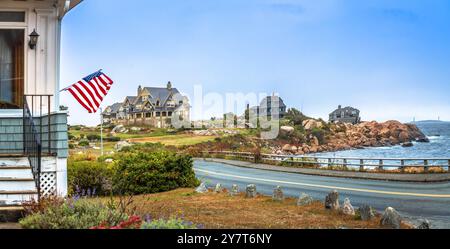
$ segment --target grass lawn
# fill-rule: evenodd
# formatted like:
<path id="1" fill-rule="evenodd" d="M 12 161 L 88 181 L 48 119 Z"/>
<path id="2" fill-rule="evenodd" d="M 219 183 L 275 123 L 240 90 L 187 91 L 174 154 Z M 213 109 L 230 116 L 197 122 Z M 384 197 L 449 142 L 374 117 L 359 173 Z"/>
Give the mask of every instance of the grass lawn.
<path id="1" fill-rule="evenodd" d="M 144 143 L 148 142 L 153 143 L 161 143 L 165 145 L 171 146 L 175 146 L 192 145 L 200 143 L 214 140 L 215 136 L 197 136 L 190 134 L 179 134 L 175 135 L 168 135 L 149 137 L 134 138 L 130 138 L 129 141 L 136 143 Z"/>
<path id="2" fill-rule="evenodd" d="M 213 193 L 200 194 L 195 193 L 193 189 L 179 189 L 173 191 L 155 194 L 136 196 L 133 198 L 133 202 L 130 208 L 135 209 L 138 215 L 143 215 L 150 214 L 152 218 L 171 217 L 184 217 L 183 219 L 197 224 L 201 224 L 210 229 L 219 228 L 267 229 L 272 228 L 288 229 L 309 228 L 380 228 L 380 216 L 378 216 L 371 221 L 362 221 L 350 216 L 344 215 L 335 211 L 326 210 L 323 203 L 318 201 L 308 206 L 302 207 L 297 207 L 295 198 L 290 198 L 281 203 L 272 201 L 270 196 L 259 196 L 253 199 L 246 199 L 243 194 L 232 197 L 225 191 L 219 194 Z M 406 224 L 402 228 L 409 228 Z"/>

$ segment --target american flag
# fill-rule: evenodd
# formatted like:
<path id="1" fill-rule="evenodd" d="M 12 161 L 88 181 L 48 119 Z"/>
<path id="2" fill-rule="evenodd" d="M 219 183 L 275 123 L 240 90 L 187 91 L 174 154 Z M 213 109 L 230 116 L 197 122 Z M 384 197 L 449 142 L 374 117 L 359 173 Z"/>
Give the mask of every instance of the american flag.
<path id="1" fill-rule="evenodd" d="M 63 91 L 69 91 L 78 102 L 90 113 L 96 113 L 100 106 L 104 98 L 107 94 L 114 82 L 105 74 L 100 70 L 96 72 L 85 77 L 81 80 L 74 84 L 62 90 Z"/>

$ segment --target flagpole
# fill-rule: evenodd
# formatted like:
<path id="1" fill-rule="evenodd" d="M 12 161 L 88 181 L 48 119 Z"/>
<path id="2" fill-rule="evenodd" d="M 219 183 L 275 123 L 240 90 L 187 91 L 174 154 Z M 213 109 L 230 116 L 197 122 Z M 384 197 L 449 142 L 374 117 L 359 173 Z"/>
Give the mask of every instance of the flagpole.
<path id="1" fill-rule="evenodd" d="M 101 123 L 100 125 L 101 139 L 100 137 L 101 145 L 101 156 L 105 155 L 104 154 L 103 139 L 103 117 L 102 112 L 103 114 L 102 108 L 100 108 Z"/>

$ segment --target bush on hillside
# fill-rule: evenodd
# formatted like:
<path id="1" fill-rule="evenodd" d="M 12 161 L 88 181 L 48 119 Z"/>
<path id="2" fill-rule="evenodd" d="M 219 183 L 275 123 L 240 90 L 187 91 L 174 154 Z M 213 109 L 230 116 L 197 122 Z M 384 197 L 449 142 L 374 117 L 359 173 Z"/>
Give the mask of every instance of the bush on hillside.
<path id="1" fill-rule="evenodd" d="M 97 134 L 88 134 L 86 138 L 90 141 L 99 141 L 101 138 L 101 136 Z"/>
<path id="2" fill-rule="evenodd" d="M 199 183 L 195 176 L 193 169 L 193 161 L 191 157 L 186 155 L 177 155 L 176 153 L 165 150 L 157 150 L 151 153 L 146 153 L 145 150 L 141 151 L 135 151 L 136 148 L 131 147 L 128 152 L 121 152 L 116 155 L 116 162 L 113 182 L 113 186 L 115 193 L 126 194 L 140 194 L 162 192 L 184 187 L 196 187 Z"/>
<path id="3" fill-rule="evenodd" d="M 111 193 L 112 189 L 112 178 L 114 172 L 110 166 L 105 163 L 96 161 L 87 161 L 89 160 L 77 161 L 69 160 L 68 167 L 68 173 L 69 193 L 74 194 L 81 194 L 81 192 L 88 192 L 86 191 L 94 192 L 99 195 L 106 195 Z"/>

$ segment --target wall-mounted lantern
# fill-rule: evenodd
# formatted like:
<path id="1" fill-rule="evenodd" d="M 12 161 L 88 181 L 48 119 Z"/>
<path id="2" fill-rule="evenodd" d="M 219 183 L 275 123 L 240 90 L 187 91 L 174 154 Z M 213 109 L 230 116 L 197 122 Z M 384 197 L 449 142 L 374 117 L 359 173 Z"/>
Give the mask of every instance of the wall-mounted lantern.
<path id="1" fill-rule="evenodd" d="M 29 36 L 30 38 L 29 45 L 30 49 L 35 49 L 36 45 L 37 45 L 38 39 L 40 35 L 37 33 L 35 29 L 34 30 Z"/>

